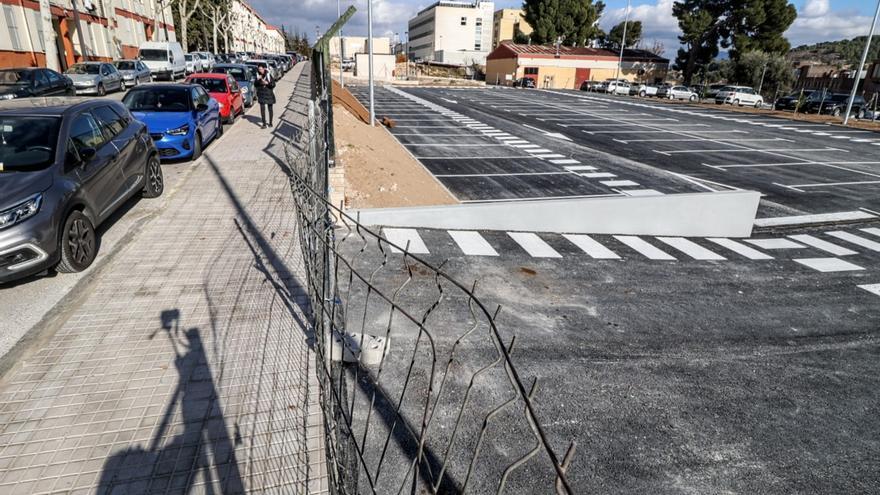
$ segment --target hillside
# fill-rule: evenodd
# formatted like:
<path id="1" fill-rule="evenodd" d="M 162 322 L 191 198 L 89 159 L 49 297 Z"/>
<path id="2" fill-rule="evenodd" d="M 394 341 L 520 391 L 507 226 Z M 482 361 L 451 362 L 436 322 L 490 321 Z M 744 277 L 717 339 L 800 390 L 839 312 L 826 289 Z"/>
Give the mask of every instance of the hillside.
<path id="1" fill-rule="evenodd" d="M 868 36 L 862 36 L 849 40 L 830 41 L 795 47 L 790 51 L 789 56 L 793 61 L 817 61 L 826 64 L 844 67 L 858 64 Z M 874 36 L 869 53 L 868 62 L 880 58 L 880 36 Z"/>

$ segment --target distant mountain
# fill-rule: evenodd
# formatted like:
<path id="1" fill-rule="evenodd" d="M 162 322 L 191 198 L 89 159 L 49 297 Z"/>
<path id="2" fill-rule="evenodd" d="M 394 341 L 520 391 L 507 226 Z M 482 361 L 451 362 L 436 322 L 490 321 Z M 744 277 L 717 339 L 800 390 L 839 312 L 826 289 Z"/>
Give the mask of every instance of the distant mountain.
<path id="1" fill-rule="evenodd" d="M 842 68 L 853 66 L 858 64 L 868 36 L 862 36 L 849 40 L 829 41 L 795 47 L 789 53 L 789 58 L 796 62 L 813 63 L 819 62 L 827 65 L 838 66 Z M 867 63 L 880 58 L 880 36 L 874 36 L 868 56 Z"/>

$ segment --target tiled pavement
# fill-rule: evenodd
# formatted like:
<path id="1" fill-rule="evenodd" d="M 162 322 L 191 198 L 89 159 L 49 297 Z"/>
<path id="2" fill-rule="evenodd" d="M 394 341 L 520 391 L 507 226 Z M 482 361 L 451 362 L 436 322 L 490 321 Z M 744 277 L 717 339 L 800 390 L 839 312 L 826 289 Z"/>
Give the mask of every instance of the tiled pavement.
<path id="1" fill-rule="evenodd" d="M 286 177 L 273 156 L 280 156 L 277 134 L 304 116 L 302 95 L 290 100 L 286 120 L 275 133 L 257 128 L 250 116 L 236 123 L 221 140 L 209 146 L 187 180 L 169 194 L 166 205 L 97 276 L 78 305 L 65 313 L 57 331 L 0 380 L 0 494 L 91 493 L 311 493 L 326 491 L 317 391 L 306 316 L 308 299 L 301 284 L 301 266 L 292 201 Z M 302 69 L 297 66 L 276 88 L 280 114 Z M 297 91 L 309 86 L 305 77 Z"/>

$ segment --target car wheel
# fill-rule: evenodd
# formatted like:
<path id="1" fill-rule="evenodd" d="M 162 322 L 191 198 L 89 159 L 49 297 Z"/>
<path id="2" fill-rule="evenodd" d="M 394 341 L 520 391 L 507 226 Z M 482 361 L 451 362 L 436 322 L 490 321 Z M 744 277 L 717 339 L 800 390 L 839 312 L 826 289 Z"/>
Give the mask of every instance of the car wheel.
<path id="1" fill-rule="evenodd" d="M 697 100 L 697 96 L 696 95 L 692 95 L 689 97 L 689 101 L 691 102 L 695 102 Z"/>
<path id="2" fill-rule="evenodd" d="M 218 123 L 217 130 L 216 130 L 214 138 L 216 139 L 222 136 L 224 132 L 224 128 L 223 125 L 222 120 Z"/>
<path id="3" fill-rule="evenodd" d="M 754 106 L 756 109 L 760 109 L 763 105 L 763 101 L 759 100 L 755 102 Z"/>
<path id="4" fill-rule="evenodd" d="M 202 152 L 202 146 L 203 146 L 201 134 L 197 132 L 194 138 L 193 151 L 191 159 L 193 161 L 197 160 L 201 156 Z"/>
<path id="5" fill-rule="evenodd" d="M 832 112 L 832 115 L 835 117 L 839 117 L 841 113 L 841 110 L 838 108 L 834 108 Z"/>
<path id="6" fill-rule="evenodd" d="M 61 259 L 56 267 L 57 271 L 65 273 L 79 272 L 89 267 L 95 259 L 98 246 L 96 234 L 91 221 L 81 211 L 73 211 L 67 218 L 63 226 L 61 238 Z"/>
<path id="7" fill-rule="evenodd" d="M 647 96 L 646 91 L 641 91 L 639 94 L 639 96 L 643 98 Z"/>
<path id="8" fill-rule="evenodd" d="M 731 103 L 735 106 L 740 106 L 740 100 L 736 99 Z"/>
<path id="9" fill-rule="evenodd" d="M 865 115 L 865 111 L 864 109 L 860 109 L 857 113 L 856 116 L 857 120 L 858 118 L 859 120 L 864 119 Z"/>
<path id="10" fill-rule="evenodd" d="M 106 94 L 106 90 L 103 84 L 101 83 L 99 83 L 97 87 L 97 92 L 99 96 L 105 96 Z"/>
<path id="11" fill-rule="evenodd" d="M 148 198 L 154 198 L 160 196 L 164 190 L 164 179 L 160 162 L 158 158 L 154 155 L 151 155 L 146 164 L 145 177 L 145 184 L 142 193 L 143 197 Z"/>

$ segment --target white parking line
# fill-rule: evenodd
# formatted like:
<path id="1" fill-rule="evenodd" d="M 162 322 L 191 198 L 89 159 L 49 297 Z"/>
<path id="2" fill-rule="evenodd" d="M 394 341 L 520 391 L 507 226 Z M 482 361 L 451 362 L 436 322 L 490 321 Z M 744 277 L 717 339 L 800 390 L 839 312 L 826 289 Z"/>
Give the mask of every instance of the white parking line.
<path id="1" fill-rule="evenodd" d="M 594 173 L 584 173 L 578 174 L 581 176 L 587 178 L 607 178 L 616 177 L 616 175 L 612 173 L 602 172 L 598 172 Z"/>
<path id="2" fill-rule="evenodd" d="M 876 236 L 880 236 L 880 228 L 875 228 L 871 227 L 873 228 L 865 228 L 859 229 L 862 231 Z"/>
<path id="3" fill-rule="evenodd" d="M 807 234 L 800 234 L 796 235 L 790 235 L 789 237 L 804 244 L 837 256 L 844 256 L 857 254 L 857 252 L 823 240 Z"/>
<path id="4" fill-rule="evenodd" d="M 578 171 L 591 171 L 596 170 L 596 166 L 579 165 L 576 165 L 572 166 L 566 166 L 564 167 L 566 170 L 575 172 Z M 577 163 L 577 161 L 573 160 L 571 161 Z M 560 162 L 563 160 L 559 160 Z"/>
<path id="5" fill-rule="evenodd" d="M 553 151 L 548 149 L 542 148 L 537 148 L 535 149 L 527 149 L 525 150 L 526 152 L 535 154 L 538 153 L 550 153 Z"/>
<path id="6" fill-rule="evenodd" d="M 795 152 L 817 152 L 834 151 L 847 152 L 849 151 L 836 148 L 829 148 L 807 149 L 724 149 L 702 150 L 675 150 L 663 151 L 653 150 L 656 152 L 660 152 L 666 154 L 704 153 L 741 153 L 756 152 L 760 153 L 775 152 L 784 152 L 788 151 Z"/>
<path id="7" fill-rule="evenodd" d="M 639 186 L 639 183 L 629 180 L 611 180 L 609 181 L 600 181 L 600 183 L 606 186 L 611 187 L 624 187 Z"/>
<path id="8" fill-rule="evenodd" d="M 660 241 L 680 251 L 694 259 L 699 260 L 718 260 L 716 261 L 726 260 L 726 258 L 687 239 L 680 237 L 655 237 Z"/>
<path id="9" fill-rule="evenodd" d="M 465 177 L 495 177 L 518 176 L 530 176 L 553 175 L 558 175 L 569 174 L 569 172 L 555 171 L 553 172 L 527 172 L 495 173 L 465 174 L 438 174 L 434 177 L 448 178 Z"/>
<path id="10" fill-rule="evenodd" d="M 488 256 L 498 256 L 498 252 L 477 232 L 473 231 L 450 231 L 448 233 L 465 255 Z"/>
<path id="11" fill-rule="evenodd" d="M 563 234 L 564 237 L 574 244 L 589 256 L 595 259 L 620 259 L 620 257 L 612 251 L 597 241 L 596 241 L 587 235 Z"/>
<path id="12" fill-rule="evenodd" d="M 670 255 L 650 244 L 638 237 L 634 236 L 614 235 L 613 237 L 624 244 L 646 257 L 653 260 L 676 260 L 676 258 Z"/>
<path id="13" fill-rule="evenodd" d="M 383 228 L 382 231 L 385 238 L 389 241 L 406 249 L 408 245 L 408 252 L 416 254 L 430 254 L 421 237 L 415 229 L 403 228 Z M 395 253 L 401 253 L 402 251 L 391 245 L 391 251 Z"/>
<path id="14" fill-rule="evenodd" d="M 508 232 L 508 235 L 528 253 L 531 257 L 554 258 L 561 258 L 562 256 L 554 249 L 536 234 L 532 233 L 514 232 Z"/>
<path id="15" fill-rule="evenodd" d="M 866 284 L 864 285 L 858 285 L 857 287 L 867 291 L 875 295 L 880 296 L 880 284 Z"/>
<path id="16" fill-rule="evenodd" d="M 804 259 L 794 259 L 794 261 L 808 267 L 820 272 L 860 271 L 865 269 L 864 268 L 838 258 L 806 258 Z"/>
<path id="17" fill-rule="evenodd" d="M 827 234 L 851 243 L 871 250 L 876 252 L 880 252 L 880 243 L 843 231 L 834 231 L 832 232 L 827 232 Z"/>
<path id="18" fill-rule="evenodd" d="M 766 250 L 785 249 L 798 249 L 806 247 L 787 239 L 747 239 L 744 241 Z"/>
<path id="19" fill-rule="evenodd" d="M 836 186 L 859 185 L 865 185 L 880 184 L 880 181 L 850 181 L 848 182 L 822 183 L 798 184 L 790 185 L 774 183 L 775 184 L 784 187 L 793 189 L 808 188 L 819 187 Z"/>
<path id="20" fill-rule="evenodd" d="M 708 240 L 728 249 L 735 252 L 740 255 L 752 260 L 764 260 L 773 259 L 773 257 L 731 239 L 725 238 L 708 238 Z"/>
<path id="21" fill-rule="evenodd" d="M 629 189 L 621 191 L 626 195 L 629 196 L 650 196 L 665 195 L 661 192 L 653 189 Z"/>

